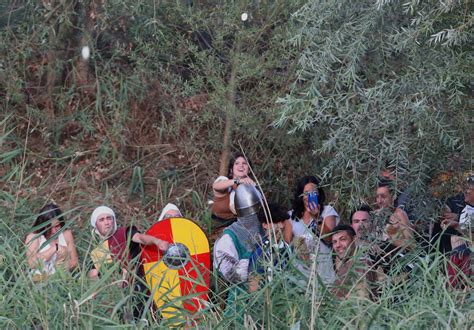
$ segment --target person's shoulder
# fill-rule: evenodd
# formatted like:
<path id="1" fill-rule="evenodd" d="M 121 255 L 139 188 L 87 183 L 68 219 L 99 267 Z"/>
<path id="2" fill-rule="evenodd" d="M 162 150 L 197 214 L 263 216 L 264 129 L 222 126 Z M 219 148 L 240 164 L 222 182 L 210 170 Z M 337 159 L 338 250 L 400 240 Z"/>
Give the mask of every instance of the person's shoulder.
<path id="1" fill-rule="evenodd" d="M 467 204 L 466 204 L 464 208 L 462 210 L 463 213 L 473 214 L 474 212 L 474 206 Z"/>
<path id="2" fill-rule="evenodd" d="M 394 213 L 395 214 L 400 217 L 408 219 L 408 215 L 406 211 L 404 209 L 397 207 L 396 206 Z"/>
<path id="3" fill-rule="evenodd" d="M 225 228 L 221 235 L 218 239 L 219 240 L 223 240 L 221 239 L 227 240 L 225 239 L 230 239 L 232 238 L 231 234 L 232 232 L 226 228 L 226 230 Z"/>
<path id="4" fill-rule="evenodd" d="M 68 229 L 64 230 L 62 234 L 63 234 L 64 238 L 67 240 L 72 240 L 73 238 L 73 234 L 71 229 Z"/>
<path id="5" fill-rule="evenodd" d="M 36 233 L 32 232 L 33 233 L 28 233 L 26 236 L 25 240 L 25 244 L 30 244 L 34 241 L 39 239 L 40 236 Z"/>
<path id="6" fill-rule="evenodd" d="M 233 246 L 234 244 L 232 237 L 229 234 L 225 233 L 224 233 L 215 241 L 214 246 L 214 251 L 221 251 L 228 250 L 230 246 Z"/>
<path id="7" fill-rule="evenodd" d="M 328 204 L 323 206 L 325 207 L 324 208 L 322 214 L 323 217 L 330 216 L 334 216 L 339 217 L 338 213 L 337 212 L 334 207 Z"/>
<path id="8" fill-rule="evenodd" d="M 293 235 L 302 235 L 305 233 L 306 229 L 306 227 L 302 221 L 297 218 L 289 220 L 291 221 Z"/>

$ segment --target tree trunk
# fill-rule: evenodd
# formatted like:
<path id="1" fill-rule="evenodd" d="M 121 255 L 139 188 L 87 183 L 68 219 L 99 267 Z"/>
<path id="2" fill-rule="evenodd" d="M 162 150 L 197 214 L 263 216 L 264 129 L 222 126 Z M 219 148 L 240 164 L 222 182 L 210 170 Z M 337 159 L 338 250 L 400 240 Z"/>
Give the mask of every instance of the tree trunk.
<path id="1" fill-rule="evenodd" d="M 81 54 L 76 64 L 76 82 L 81 94 L 87 98 L 94 92 L 94 89 L 92 81 L 92 75 L 89 66 L 89 58 L 84 58 L 82 55 L 82 51 L 84 47 L 89 47 L 90 56 L 93 50 L 92 39 L 94 32 L 94 28 L 95 22 L 98 16 L 99 6 L 100 1 L 92 0 L 89 3 L 84 5 L 85 7 L 83 21 L 84 29 L 79 42 L 79 50 Z"/>
<path id="2" fill-rule="evenodd" d="M 228 90 L 226 94 L 227 103 L 225 117 L 225 124 L 222 149 L 220 159 L 219 175 L 226 176 L 228 173 L 228 165 L 230 157 L 231 143 L 232 139 L 233 123 L 234 112 L 237 108 L 235 102 L 236 100 L 237 76 L 238 61 L 234 55 L 231 66 L 231 71 L 228 86 Z"/>
<path id="3" fill-rule="evenodd" d="M 47 8 L 51 8 L 48 14 L 47 22 L 50 24 L 49 45 L 49 49 L 46 55 L 47 63 L 44 104 L 47 117 L 52 121 L 55 117 L 55 88 L 58 83 L 64 83 L 64 81 L 60 81 L 64 67 L 64 59 L 68 53 L 68 48 L 64 45 L 68 45 L 68 41 L 71 37 L 70 30 L 68 23 L 60 20 L 60 15 L 68 16 L 73 21 L 74 10 L 75 2 L 71 1 L 63 3 L 60 1 L 55 0 L 50 3 L 43 1 L 43 5 Z"/>
<path id="4" fill-rule="evenodd" d="M 54 101 L 54 90 L 56 78 L 56 60 L 57 62 L 56 50 L 49 48 L 47 55 L 47 66 L 46 89 L 46 93 L 45 108 L 46 114 L 49 120 L 53 120 L 55 118 Z M 52 48 L 56 43 L 51 39 L 54 39 L 54 35 L 52 33 L 50 44 Z"/>

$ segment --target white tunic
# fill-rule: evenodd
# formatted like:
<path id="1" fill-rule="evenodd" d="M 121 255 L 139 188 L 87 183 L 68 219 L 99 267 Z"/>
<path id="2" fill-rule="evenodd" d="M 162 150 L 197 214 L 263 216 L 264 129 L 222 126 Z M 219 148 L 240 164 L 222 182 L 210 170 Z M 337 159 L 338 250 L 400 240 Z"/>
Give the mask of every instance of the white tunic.
<path id="1" fill-rule="evenodd" d="M 335 280 L 335 273 L 332 258 L 332 249 L 330 248 L 312 232 L 310 227 L 303 222 L 303 220 L 295 221 L 297 220 L 291 220 L 292 226 L 292 230 L 294 238 L 299 237 L 304 237 L 307 246 L 310 251 L 316 251 L 317 247 L 317 258 L 316 256 L 317 270 L 319 275 L 325 284 L 332 284 Z M 321 217 L 323 219 L 329 216 L 335 216 L 337 226 L 340 222 L 340 218 L 335 209 L 329 205 L 325 205 Z"/>
<path id="2" fill-rule="evenodd" d="M 239 259 L 238 253 L 230 235 L 224 234 L 221 238 L 216 241 L 214 246 L 213 259 L 214 268 L 218 270 L 222 275 L 224 279 L 231 283 L 235 283 L 247 280 L 248 276 L 249 259 Z"/>
<path id="3" fill-rule="evenodd" d="M 57 257 L 57 253 L 56 253 L 48 260 L 43 262 L 41 269 L 34 269 L 33 271 L 33 275 L 38 275 L 47 274 L 51 275 L 55 273 L 56 271 L 55 265 Z M 38 237 L 39 241 L 39 247 L 44 246 L 38 251 L 40 253 L 44 252 L 50 248 L 50 243 L 47 244 L 43 246 L 44 243 L 48 240 L 42 235 Z M 63 233 L 58 234 L 58 245 L 62 246 L 66 248 L 67 248 L 67 244 L 65 239 Z"/>

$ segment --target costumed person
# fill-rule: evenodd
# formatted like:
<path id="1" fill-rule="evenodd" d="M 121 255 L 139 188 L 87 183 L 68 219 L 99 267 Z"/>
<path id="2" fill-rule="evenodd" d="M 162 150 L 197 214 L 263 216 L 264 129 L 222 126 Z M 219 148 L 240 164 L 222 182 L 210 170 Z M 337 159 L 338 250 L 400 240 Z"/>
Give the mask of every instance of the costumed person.
<path id="1" fill-rule="evenodd" d="M 333 283 L 335 279 L 335 275 L 330 244 L 330 237 L 327 236 L 339 222 L 339 216 L 333 207 L 329 205 L 324 205 L 325 199 L 325 193 L 318 179 L 314 176 L 306 176 L 301 178 L 296 186 L 291 214 L 291 231 L 285 231 L 285 239 L 288 243 L 293 241 L 297 253 L 303 259 L 309 259 L 309 256 L 300 255 L 299 251 L 304 251 L 310 255 L 316 255 L 317 272 L 324 284 L 329 284 Z"/>
<path id="2" fill-rule="evenodd" d="M 182 214 L 178 207 L 174 204 L 170 203 L 168 203 L 162 211 L 159 217 L 158 221 L 161 221 L 165 219 L 177 217 L 182 217 Z"/>
<path id="3" fill-rule="evenodd" d="M 264 235 L 252 254 L 249 259 L 249 291 L 253 292 L 258 290 L 261 281 L 266 281 L 271 282 L 275 272 L 283 270 L 289 264 L 291 253 L 291 248 L 285 241 L 283 237 L 284 223 L 288 218 L 288 213 L 282 210 L 278 204 L 268 203 L 267 213 L 263 206 L 258 213 L 258 218 L 264 231 Z"/>
<path id="4" fill-rule="evenodd" d="M 142 278 L 144 277 L 143 269 L 138 260 L 141 252 L 141 245 L 155 245 L 159 250 L 164 251 L 168 250 L 169 243 L 152 236 L 140 233 L 135 226 L 125 227 L 118 227 L 117 225 L 115 212 L 110 208 L 106 206 L 99 206 L 93 212 L 91 216 L 90 222 L 93 228 L 93 232 L 98 235 L 98 245 L 91 252 L 92 264 L 88 274 L 89 278 L 94 279 L 98 279 L 101 273 L 116 263 L 120 263 L 120 274 L 122 281 L 122 288 L 132 284 L 135 292 L 135 299 L 141 294 L 145 294 L 148 290 L 142 282 L 144 281 L 135 280 L 135 276 Z M 144 310 L 140 300 L 134 303 L 133 318 L 138 319 Z"/>
<path id="5" fill-rule="evenodd" d="M 43 207 L 40 211 L 39 215 L 33 225 L 33 231 L 26 236 L 25 244 L 27 247 L 27 258 L 29 266 L 33 269 L 32 277 L 33 281 L 38 282 L 45 280 L 47 277 L 53 274 L 60 268 L 67 270 L 72 270 L 78 265 L 78 256 L 71 229 L 63 229 L 65 222 L 61 211 L 57 205 L 51 203 Z"/>
<path id="6" fill-rule="evenodd" d="M 213 219 L 217 227 L 226 227 L 237 220 L 237 216 L 234 199 L 235 199 L 235 190 L 239 184 L 255 185 L 254 180 L 249 176 L 249 172 L 251 164 L 243 154 L 239 153 L 232 156 L 229 162 L 228 172 L 228 176 L 219 176 L 214 182 L 212 186 L 213 190 L 213 202 L 211 210 Z"/>
<path id="7" fill-rule="evenodd" d="M 263 233 L 262 227 L 258 219 L 257 214 L 261 207 L 261 193 L 257 190 L 255 186 L 247 184 L 240 184 L 237 188 L 235 194 L 235 206 L 237 214 L 237 221 L 225 229 L 222 236 L 217 240 L 214 246 L 214 267 L 229 284 L 236 284 L 229 290 L 227 300 L 225 312 L 226 316 L 236 315 L 240 319 L 243 315 L 243 310 L 236 306 L 239 301 L 239 295 L 246 293 L 246 284 L 248 277 L 249 259 L 256 245 L 260 240 Z"/>

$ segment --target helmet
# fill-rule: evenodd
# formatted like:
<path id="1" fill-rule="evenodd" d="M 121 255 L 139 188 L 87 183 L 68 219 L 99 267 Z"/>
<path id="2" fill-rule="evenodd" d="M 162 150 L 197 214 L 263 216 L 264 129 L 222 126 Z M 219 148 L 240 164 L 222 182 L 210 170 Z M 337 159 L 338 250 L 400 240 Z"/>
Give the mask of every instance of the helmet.
<path id="1" fill-rule="evenodd" d="M 255 186 L 248 184 L 239 184 L 235 192 L 235 207 L 238 217 L 243 217 L 251 215 L 256 213 L 259 211 L 261 204 L 261 193 L 257 190 Z"/>

